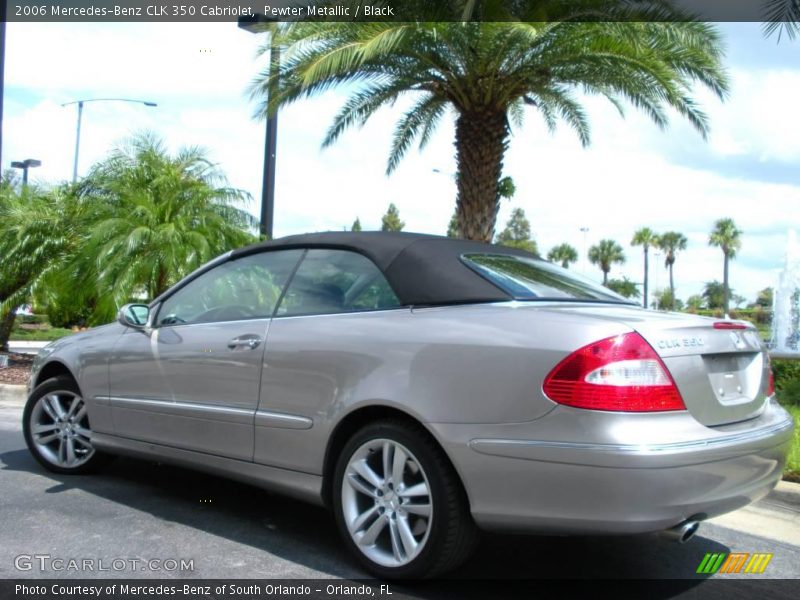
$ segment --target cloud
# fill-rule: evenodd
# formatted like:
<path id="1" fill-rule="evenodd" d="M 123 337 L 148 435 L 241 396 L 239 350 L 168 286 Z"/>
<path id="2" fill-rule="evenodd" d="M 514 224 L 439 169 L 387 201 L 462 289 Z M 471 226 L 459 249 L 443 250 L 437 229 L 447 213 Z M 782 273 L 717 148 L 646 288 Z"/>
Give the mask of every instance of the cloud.
<path id="1" fill-rule="evenodd" d="M 532 111 L 523 129 L 514 132 L 505 162 L 505 173 L 515 178 L 517 195 L 502 205 L 497 228 L 501 228 L 514 206 L 525 209 L 542 252 L 566 240 L 583 252 L 582 226 L 589 227 L 588 246 L 603 238 L 614 238 L 624 247 L 629 260 L 611 274 L 641 280 L 642 252 L 628 243 L 638 227 L 682 231 L 689 239 L 689 248 L 679 256 L 674 271 L 680 298 L 699 292 L 706 281 L 722 278 L 722 253 L 706 244 L 714 219 L 731 216 L 744 231 L 743 248 L 731 268 L 732 287 L 749 298 L 776 280 L 788 228 L 800 229 L 800 185 L 788 176 L 776 177 L 775 164 L 789 173 L 800 158 L 800 121 L 792 119 L 800 89 L 800 67 L 738 62 L 731 66 L 732 95 L 724 104 L 706 93 L 699 96 L 713 127 L 708 143 L 675 115 L 668 130 L 662 131 L 630 107 L 624 120 L 608 103 L 592 97 L 585 102 L 593 130 L 593 144 L 582 149 L 576 135 L 562 124 L 553 136 Z M 151 98 L 160 104 L 156 110 L 119 102 L 86 105 L 81 145 L 81 171 L 103 156 L 116 141 L 138 129 L 151 129 L 164 137 L 172 148 L 182 145 L 203 145 L 228 174 L 231 185 L 245 189 L 255 196 L 249 210 L 258 213 L 265 125 L 250 118 L 254 107 L 244 94 L 249 82 L 264 64 L 253 59 L 262 38 L 239 30 L 232 24 L 8 24 L 3 166 L 13 159 L 41 158 L 44 165 L 31 174 L 53 182 L 70 178 L 74 145 L 75 107 L 61 108 L 60 103 L 84 96 Z M 346 96 L 346 89 L 296 103 L 279 113 L 275 234 L 347 228 L 358 216 L 365 228 L 377 228 L 389 202 L 396 203 L 408 230 L 444 234 L 455 203 L 453 117 L 446 117 L 424 153 L 413 149 L 391 178 L 384 174 L 394 124 L 407 102 L 381 111 L 362 129 L 347 132 L 331 149 L 319 149 L 325 130 Z M 652 270 L 651 288 L 666 286 L 667 273 L 660 265 Z M 600 280 L 600 270 L 590 266 L 586 273 Z M 745 43 L 733 35 L 731 45 Z M 730 55 L 742 55 L 736 45 Z"/>
<path id="2" fill-rule="evenodd" d="M 211 103 L 221 98 L 242 97 L 245 86 L 263 66 L 263 61 L 254 61 L 254 54 L 264 38 L 238 29 L 234 23 L 101 23 L 12 23 L 7 26 L 6 85 L 35 92 L 61 102 L 75 99 L 75 95 L 103 96 L 120 94 L 168 102 L 170 98 L 194 98 L 197 103 Z"/>

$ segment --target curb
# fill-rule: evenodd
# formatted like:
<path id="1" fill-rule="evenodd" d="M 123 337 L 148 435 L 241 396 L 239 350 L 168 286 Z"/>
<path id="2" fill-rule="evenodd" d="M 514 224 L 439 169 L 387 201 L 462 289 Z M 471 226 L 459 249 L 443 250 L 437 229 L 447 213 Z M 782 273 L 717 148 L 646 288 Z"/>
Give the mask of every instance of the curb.
<path id="1" fill-rule="evenodd" d="M 769 500 L 776 500 L 791 505 L 800 507 L 800 483 L 796 483 L 783 480 L 778 483 L 778 484 L 768 496 Z"/>

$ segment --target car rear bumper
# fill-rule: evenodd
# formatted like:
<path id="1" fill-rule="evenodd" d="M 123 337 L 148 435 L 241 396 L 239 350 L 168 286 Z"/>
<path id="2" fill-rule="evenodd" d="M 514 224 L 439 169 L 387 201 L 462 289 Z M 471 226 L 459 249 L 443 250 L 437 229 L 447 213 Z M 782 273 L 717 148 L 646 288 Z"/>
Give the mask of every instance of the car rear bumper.
<path id="1" fill-rule="evenodd" d="M 504 426 L 483 427 L 479 425 L 441 424 L 432 426 L 463 480 L 477 524 L 486 529 L 562 533 L 641 533 L 669 528 L 687 519 L 703 519 L 735 510 L 765 496 L 781 478 L 792 437 L 792 417 L 772 400 L 758 419 L 721 428 L 706 428 L 688 420 L 690 415 L 633 417 L 634 428 L 625 425 L 626 415 L 594 413 L 600 433 L 590 433 L 585 427 L 593 411 L 583 411 L 577 422 L 579 440 L 562 435 L 562 439 L 539 439 L 533 435 L 562 430 L 573 412 L 527 424 L 505 425 L 510 437 L 498 436 Z M 671 426 L 674 434 L 671 442 L 657 432 Z M 653 442 L 642 438 L 649 428 Z M 526 429 L 532 436 L 521 435 Z"/>

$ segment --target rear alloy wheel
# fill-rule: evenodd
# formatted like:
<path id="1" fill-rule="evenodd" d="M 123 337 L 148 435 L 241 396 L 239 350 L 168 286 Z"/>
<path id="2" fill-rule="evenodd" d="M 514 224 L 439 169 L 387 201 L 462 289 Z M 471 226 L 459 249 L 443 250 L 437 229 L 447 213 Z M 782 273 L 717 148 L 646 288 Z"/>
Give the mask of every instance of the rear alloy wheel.
<path id="1" fill-rule="evenodd" d="M 474 545 L 476 533 L 461 485 L 441 450 L 424 431 L 400 421 L 385 421 L 368 426 L 357 433 L 346 445 L 337 464 L 334 497 L 334 507 L 339 528 L 349 547 L 370 572 L 381 577 L 392 578 L 428 577 L 455 567 L 468 556 Z"/>
<path id="2" fill-rule="evenodd" d="M 92 444 L 90 427 L 86 405 L 76 385 L 69 377 L 61 376 L 46 381 L 35 389 L 29 398 L 23 414 L 23 430 L 28 448 L 40 464 L 53 472 L 75 474 L 88 472 L 95 468 L 105 457 L 98 454 Z"/>

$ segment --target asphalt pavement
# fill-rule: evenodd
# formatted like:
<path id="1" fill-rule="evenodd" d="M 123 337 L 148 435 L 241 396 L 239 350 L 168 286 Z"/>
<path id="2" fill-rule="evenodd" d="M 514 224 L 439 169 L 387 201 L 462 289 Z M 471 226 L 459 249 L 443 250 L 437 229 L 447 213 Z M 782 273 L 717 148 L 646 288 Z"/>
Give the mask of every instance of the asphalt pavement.
<path id="1" fill-rule="evenodd" d="M 275 495 L 253 487 L 197 472 L 141 460 L 119 458 L 99 473 L 88 476 L 59 476 L 46 471 L 28 454 L 20 428 L 21 403 L 5 394 L 0 401 L 0 578 L 81 578 L 104 577 L 147 578 L 366 578 L 341 544 L 330 514 L 324 509 Z M 774 554 L 763 575 L 729 575 L 734 578 L 800 578 L 800 546 L 796 543 L 800 502 L 791 494 L 767 498 L 746 510 L 760 513 L 761 522 L 741 510 L 730 520 L 705 523 L 692 541 L 682 546 L 655 535 L 627 537 L 553 537 L 485 535 L 475 557 L 451 576 L 458 578 L 494 579 L 535 578 L 573 578 L 694 579 L 685 586 L 704 586 L 709 576 L 695 573 L 705 553 L 740 552 Z M 52 559 L 93 560 L 94 570 L 54 569 Z M 191 562 L 191 569 L 172 568 L 170 560 Z M 156 569 L 147 566 L 151 560 L 160 561 Z M 96 570 L 101 562 L 109 571 Z"/>

